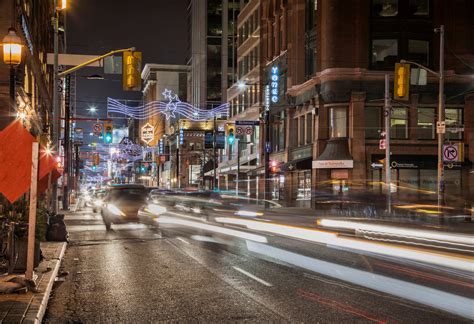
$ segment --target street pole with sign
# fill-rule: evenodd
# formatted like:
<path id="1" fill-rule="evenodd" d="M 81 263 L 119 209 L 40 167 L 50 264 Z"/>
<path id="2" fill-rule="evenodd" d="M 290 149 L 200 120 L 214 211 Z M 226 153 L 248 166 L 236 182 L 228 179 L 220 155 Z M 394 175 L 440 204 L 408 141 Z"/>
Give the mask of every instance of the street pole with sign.
<path id="1" fill-rule="evenodd" d="M 385 178 L 386 186 L 387 194 L 386 192 L 387 198 L 387 211 L 391 216 L 391 169 L 390 146 L 390 132 L 391 110 L 391 102 L 389 90 L 389 76 L 387 73 L 385 76 L 385 82 L 384 105 L 385 129 Z"/>

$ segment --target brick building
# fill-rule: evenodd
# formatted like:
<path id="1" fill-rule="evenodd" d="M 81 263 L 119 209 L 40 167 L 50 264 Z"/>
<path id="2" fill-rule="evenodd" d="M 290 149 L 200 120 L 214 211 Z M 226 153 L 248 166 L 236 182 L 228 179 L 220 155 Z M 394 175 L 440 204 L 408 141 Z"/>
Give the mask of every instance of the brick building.
<path id="1" fill-rule="evenodd" d="M 382 170 L 372 168 L 372 164 L 383 159 L 384 153 L 378 146 L 383 123 L 384 74 L 393 76 L 394 64 L 402 59 L 415 61 L 437 71 L 439 58 L 439 35 L 434 32 L 434 28 L 444 25 L 446 31 L 445 64 L 446 78 L 445 83 L 447 142 L 460 144 L 464 148 L 465 160 L 446 169 L 446 191 L 453 195 L 471 195 L 469 188 L 472 183 L 471 162 L 474 158 L 473 141 L 473 105 L 474 27 L 469 12 L 473 12 L 474 2 L 466 0 L 447 1 L 435 0 L 356 0 L 352 1 L 334 0 L 262 0 L 260 5 L 261 17 L 260 43 L 262 84 L 271 85 L 272 71 L 277 71 L 278 81 L 275 85 L 279 96 L 270 102 L 270 139 L 272 147 L 271 160 L 278 162 L 279 172 L 273 175 L 272 188 L 274 198 L 296 203 L 309 204 L 312 190 L 319 189 L 331 179 L 339 179 L 333 189 L 339 189 L 340 185 L 349 190 L 357 184 L 384 180 Z M 431 192 L 436 192 L 437 139 L 436 134 L 438 80 L 428 75 L 428 84 L 424 86 L 411 86 L 409 102 L 393 102 L 391 123 L 392 141 L 392 180 L 401 186 Z"/>
<path id="2" fill-rule="evenodd" d="M 53 80 L 52 67 L 47 65 L 47 52 L 52 53 L 53 41 L 53 33 L 50 19 L 54 16 L 54 9 L 51 1 L 5 0 L 0 3 L 0 21 L 1 39 L 6 35 L 9 27 L 14 27 L 22 42 L 22 60 L 20 65 L 15 68 L 15 82 L 16 88 L 15 95 L 16 107 L 12 107 L 9 96 L 10 74 L 10 67 L 3 64 L 3 57 L 0 66 L 0 129 L 2 129 L 15 118 L 19 115 L 25 116 L 25 124 L 34 135 L 42 135 L 43 144 L 47 139 L 47 135 L 50 131 L 52 112 L 52 88 Z"/>

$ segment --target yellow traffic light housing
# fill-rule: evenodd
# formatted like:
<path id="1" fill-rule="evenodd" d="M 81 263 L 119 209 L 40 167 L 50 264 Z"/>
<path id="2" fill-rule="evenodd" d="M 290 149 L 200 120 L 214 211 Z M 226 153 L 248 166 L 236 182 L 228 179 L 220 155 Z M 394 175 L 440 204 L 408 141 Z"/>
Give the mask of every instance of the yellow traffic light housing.
<path id="1" fill-rule="evenodd" d="M 107 144 L 109 144 L 113 142 L 113 127 L 112 123 L 104 123 L 104 135 L 103 133 L 104 142 Z"/>
<path id="2" fill-rule="evenodd" d="M 235 125 L 233 124 L 226 124 L 226 137 L 229 144 L 231 145 L 234 143 L 235 139 Z"/>
<path id="3" fill-rule="evenodd" d="M 402 100 L 406 101 L 409 100 L 410 73 L 410 65 L 403 63 L 395 63 L 394 84 L 394 100 Z"/>
<path id="4" fill-rule="evenodd" d="M 141 91 L 141 74 L 142 52 L 137 52 L 127 51 L 123 53 L 123 90 L 128 91 Z"/>

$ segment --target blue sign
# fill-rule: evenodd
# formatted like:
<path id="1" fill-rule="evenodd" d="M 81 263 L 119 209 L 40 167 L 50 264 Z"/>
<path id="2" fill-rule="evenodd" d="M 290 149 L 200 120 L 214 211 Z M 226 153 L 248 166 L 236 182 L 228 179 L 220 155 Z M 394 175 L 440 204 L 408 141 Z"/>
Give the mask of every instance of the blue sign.
<path id="1" fill-rule="evenodd" d="M 164 146 L 163 139 L 160 139 L 159 142 L 159 153 L 160 155 L 164 154 Z"/>
<path id="2" fill-rule="evenodd" d="M 273 66 L 271 69 L 271 95 L 270 95 L 272 103 L 277 103 L 279 100 L 279 70 L 277 66 Z"/>
<path id="3" fill-rule="evenodd" d="M 272 151 L 271 142 L 266 142 L 265 145 L 265 152 L 267 153 L 271 153 Z"/>
<path id="4" fill-rule="evenodd" d="M 179 132 L 179 144 L 182 145 L 184 144 L 184 130 L 181 128 Z"/>
<path id="5" fill-rule="evenodd" d="M 205 131 L 205 142 L 204 140 L 205 149 L 212 148 L 214 147 L 214 135 L 213 131 Z"/>

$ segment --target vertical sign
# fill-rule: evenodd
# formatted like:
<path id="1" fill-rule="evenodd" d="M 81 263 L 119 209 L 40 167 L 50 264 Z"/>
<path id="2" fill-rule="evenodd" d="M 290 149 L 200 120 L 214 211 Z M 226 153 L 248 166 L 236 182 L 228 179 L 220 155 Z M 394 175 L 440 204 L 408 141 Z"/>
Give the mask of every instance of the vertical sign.
<path id="1" fill-rule="evenodd" d="M 271 102 L 273 103 L 277 103 L 279 100 L 279 70 L 277 66 L 273 66 L 271 69 Z"/>
<path id="2" fill-rule="evenodd" d="M 183 128 L 180 128 L 179 135 L 179 145 L 183 145 L 184 143 L 184 132 Z"/>
<path id="3" fill-rule="evenodd" d="M 159 153 L 160 155 L 164 154 L 164 144 L 163 139 L 160 139 L 159 142 Z"/>

